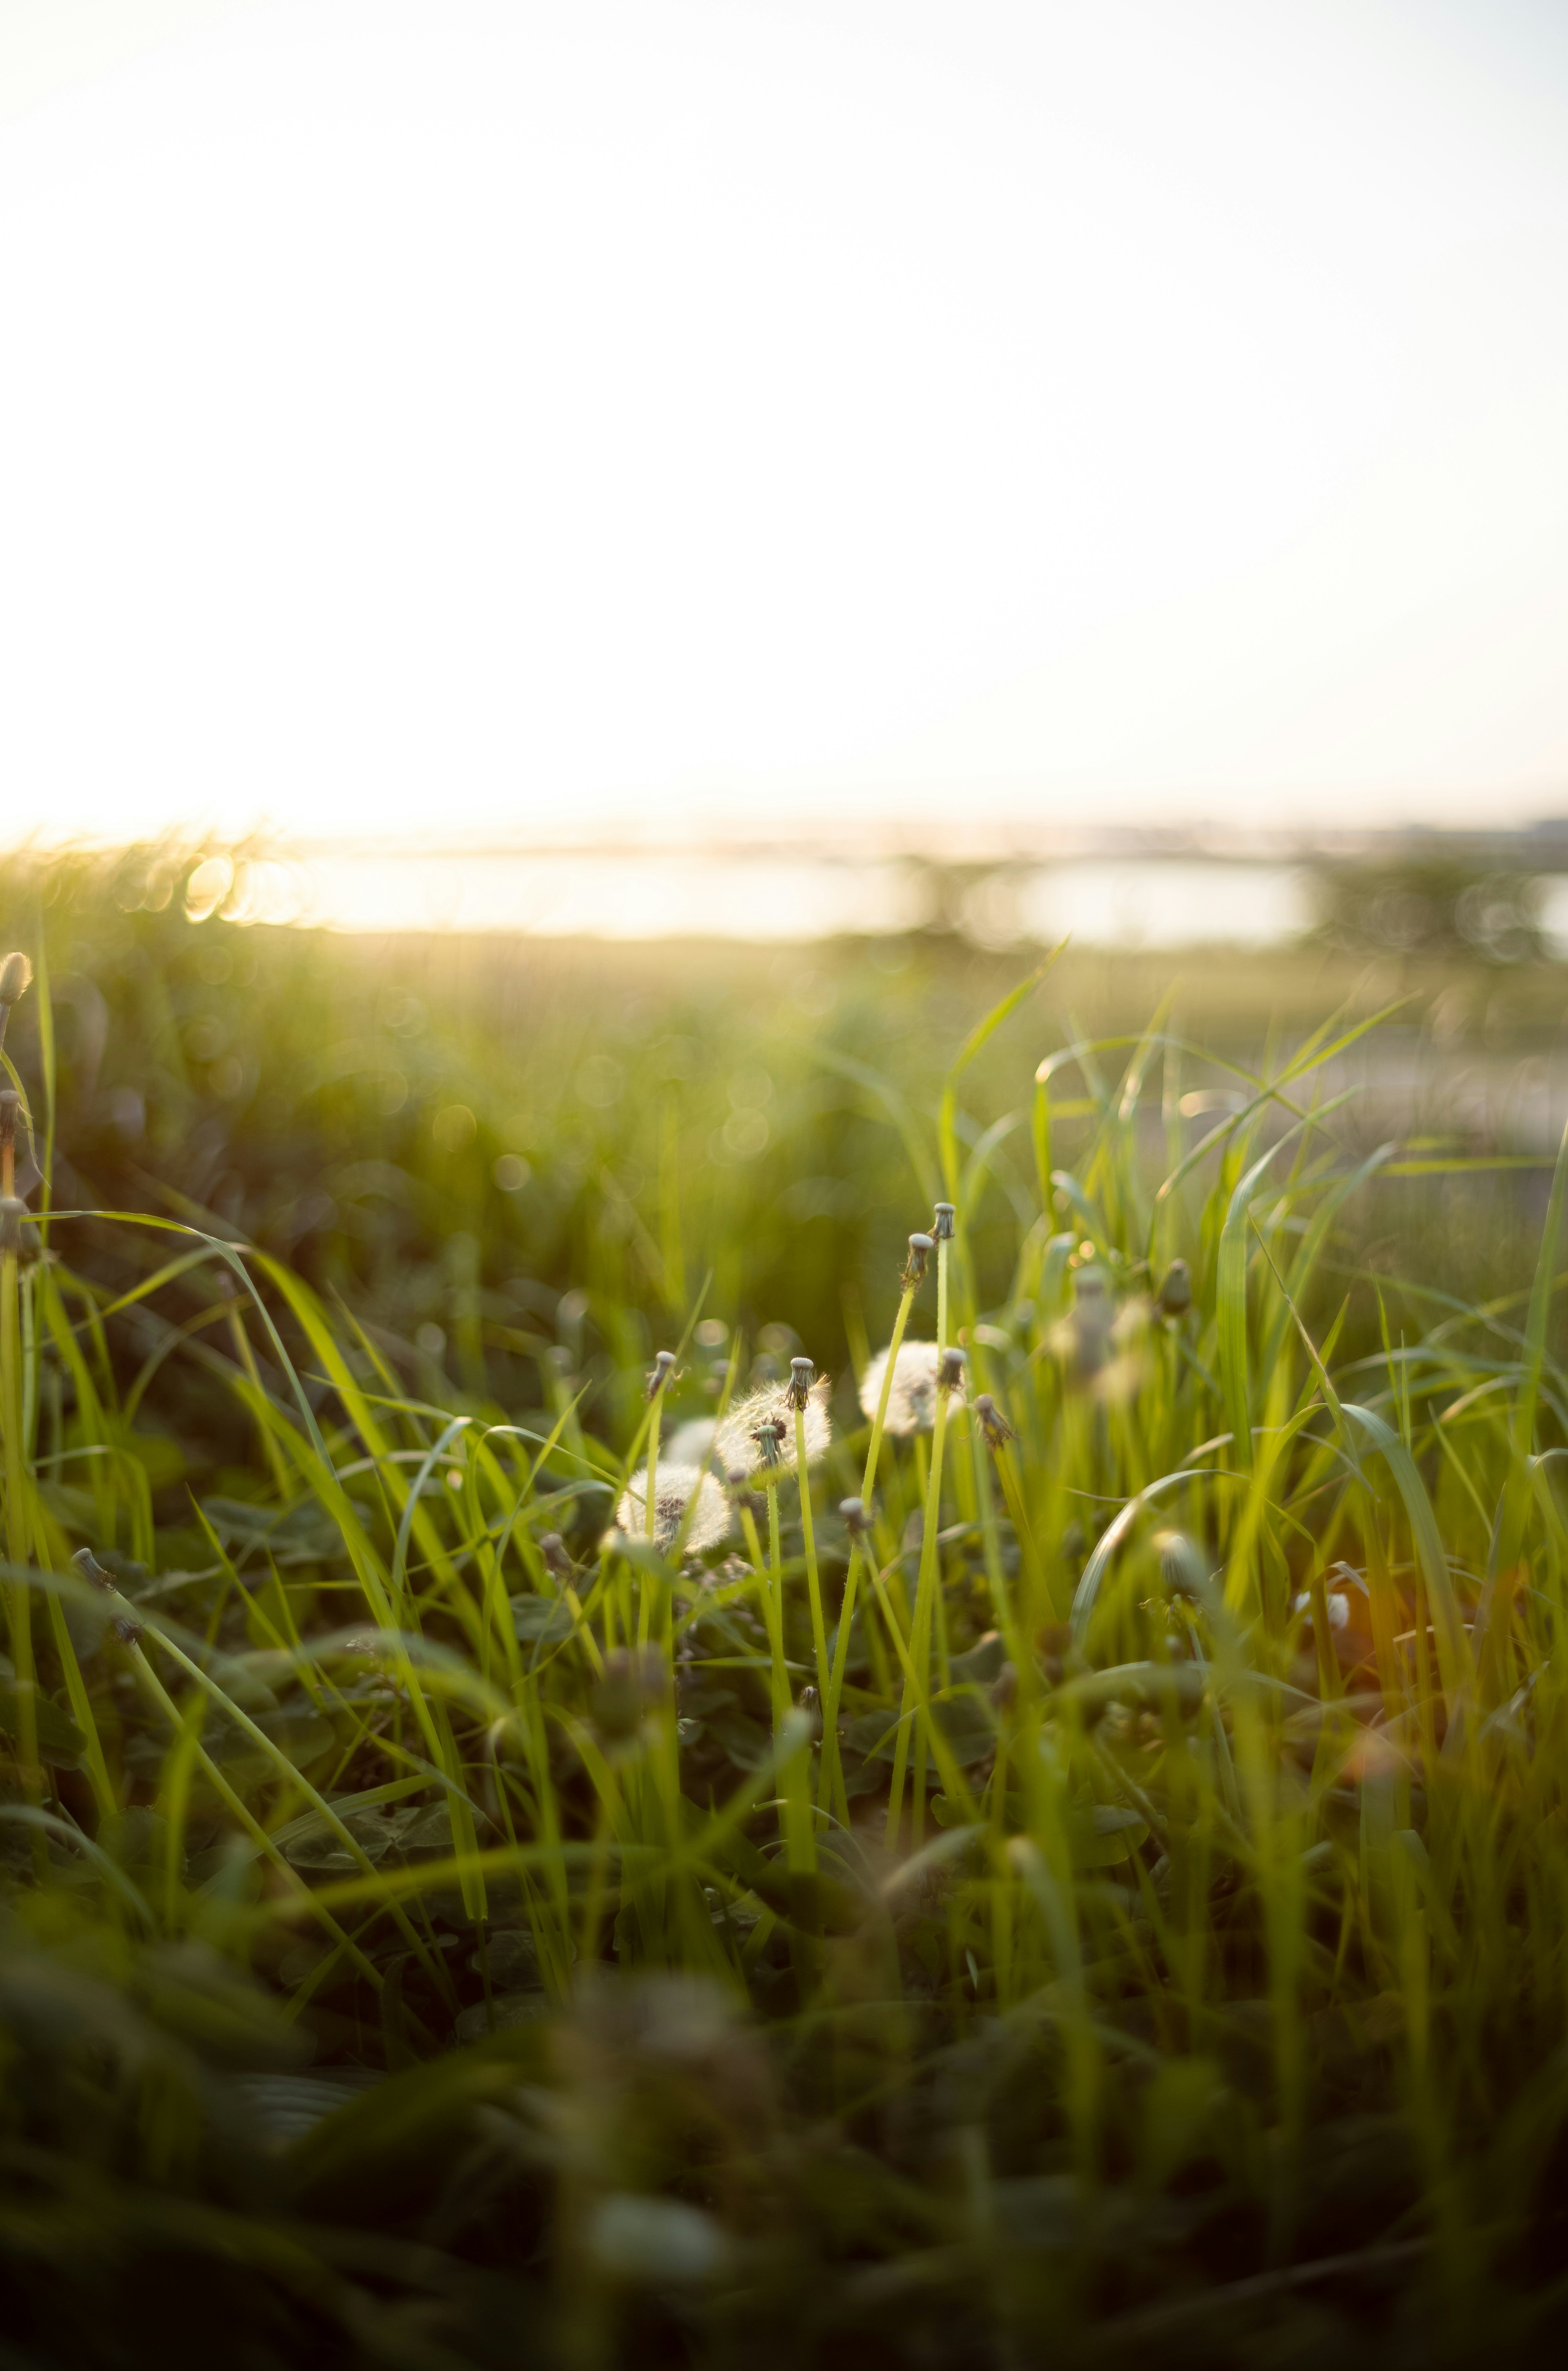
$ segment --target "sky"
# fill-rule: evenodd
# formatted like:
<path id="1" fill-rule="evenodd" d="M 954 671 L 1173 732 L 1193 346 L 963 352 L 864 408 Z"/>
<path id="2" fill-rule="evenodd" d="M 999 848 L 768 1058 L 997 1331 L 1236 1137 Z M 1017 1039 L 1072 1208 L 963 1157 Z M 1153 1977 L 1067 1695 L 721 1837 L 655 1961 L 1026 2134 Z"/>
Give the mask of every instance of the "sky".
<path id="1" fill-rule="evenodd" d="M 0 840 L 269 827 L 298 840 L 463 846 L 639 836 L 817 842 L 1195 822 L 1234 836 L 1312 826 L 1525 820 L 1568 812 L 1568 16 L 1539 0 L 0 0 Z"/>

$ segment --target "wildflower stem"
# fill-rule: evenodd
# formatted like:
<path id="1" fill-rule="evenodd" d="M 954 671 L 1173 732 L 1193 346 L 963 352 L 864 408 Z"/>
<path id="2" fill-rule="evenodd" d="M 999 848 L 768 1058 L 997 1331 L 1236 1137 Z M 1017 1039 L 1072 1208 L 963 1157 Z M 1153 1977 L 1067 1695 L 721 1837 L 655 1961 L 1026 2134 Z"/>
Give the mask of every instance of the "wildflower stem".
<path id="1" fill-rule="evenodd" d="M 31 1591 L 24 1575 L 29 1559 L 22 1429 L 17 1255 L 7 1247 L 0 1263 L 0 1424 L 4 1430 L 6 1555 L 13 1575 L 8 1594 L 10 1649 L 15 1673 L 17 1713 L 17 1745 L 24 1800 L 33 1806 L 41 1799 L 31 1624 Z M 46 1845 L 41 1830 L 34 1831 L 33 1857 L 41 1870 L 46 1864 Z"/>
<path id="2" fill-rule="evenodd" d="M 647 1440 L 645 1503 L 645 1535 L 650 1545 L 655 1542 L 656 1526 L 657 1489 L 657 1466 L 661 1425 L 662 1392 L 655 1395 L 651 1405 Z"/>
<path id="3" fill-rule="evenodd" d="M 804 1408 L 797 1405 L 794 1415 L 796 1455 L 796 1475 L 799 1491 L 803 1539 L 819 1698 L 825 1703 L 829 1681 L 829 1667 L 825 1627 L 815 1542 L 810 1477 L 807 1466 Z"/>
<path id="4" fill-rule="evenodd" d="M 935 1597 L 937 1581 L 941 1482 L 949 1394 L 939 1382 L 933 1426 L 931 1459 L 923 1508 L 922 1548 L 911 1641 L 913 1689 L 906 1677 L 903 1713 L 916 1713 L 915 1722 L 906 1718 L 899 1731 L 889 1798 L 887 1835 L 890 1845 L 897 1838 L 911 1729 L 918 1725 L 923 1750 L 929 1737 L 930 1657 Z M 937 1243 L 938 1278 L 938 1376 L 947 1355 L 947 1278 L 948 1242 L 945 1237 Z M 923 1835 L 925 1757 L 923 1749 L 917 1758 L 913 1794 L 914 1843 L 918 1849 Z"/>
<path id="5" fill-rule="evenodd" d="M 868 1553 L 858 1532 L 852 1539 L 830 1673 L 822 1692 L 823 1732 L 819 1800 L 827 1805 L 835 1798 L 839 1813 L 848 1822 L 848 1804 L 843 1789 L 837 1733 L 837 1718 L 846 1669 L 848 1648 L 862 1556 Z M 884 1363 L 878 1403 L 871 1429 L 861 1491 L 862 1501 L 869 1514 L 887 1416 L 899 1354 L 919 1283 L 912 1280 L 904 1287 Z"/>
<path id="6" fill-rule="evenodd" d="M 770 1556 L 767 1586 L 773 1684 L 774 1728 L 776 1737 L 793 1708 L 786 1660 L 783 1613 L 783 1564 L 776 1480 L 768 1488 Z M 813 1872 L 816 1865 L 813 1817 L 806 1770 L 806 1750 L 804 1745 L 789 1761 L 780 1775 L 784 1801 L 784 1837 L 787 1865 L 792 1872 Z"/>

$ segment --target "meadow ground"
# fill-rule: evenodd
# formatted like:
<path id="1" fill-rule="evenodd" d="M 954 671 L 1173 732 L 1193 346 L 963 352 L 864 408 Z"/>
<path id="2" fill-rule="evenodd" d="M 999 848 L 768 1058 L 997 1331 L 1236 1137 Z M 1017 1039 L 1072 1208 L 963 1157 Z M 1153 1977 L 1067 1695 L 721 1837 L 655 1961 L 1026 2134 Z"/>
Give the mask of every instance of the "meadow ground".
<path id="1" fill-rule="evenodd" d="M 785 952 L 334 941 L 189 916 L 183 873 L 161 854 L 13 872 L 0 934 L 38 966 L 9 1012 L 0 1123 L 0 1384 L 8 1660 L 0 1675 L 0 2207 L 5 2371 L 226 2361 L 250 2366 L 609 2365 L 1462 2364 L 1547 2346 L 1568 2327 L 1568 1729 L 1562 1678 L 1568 1394 L 1559 1333 L 1564 972 L 1546 964 L 1372 970 L 1343 956 L 1028 964 L 936 941 Z"/>

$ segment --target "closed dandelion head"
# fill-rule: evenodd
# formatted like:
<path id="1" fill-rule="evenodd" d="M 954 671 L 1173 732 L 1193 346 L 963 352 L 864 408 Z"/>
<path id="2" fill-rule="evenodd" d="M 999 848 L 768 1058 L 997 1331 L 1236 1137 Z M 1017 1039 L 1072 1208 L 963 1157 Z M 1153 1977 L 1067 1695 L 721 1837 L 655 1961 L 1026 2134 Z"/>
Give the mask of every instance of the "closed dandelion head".
<path id="1" fill-rule="evenodd" d="M 1172 1261 L 1159 1288 L 1158 1305 L 1162 1314 L 1170 1319 L 1179 1318 L 1191 1308 L 1192 1300 L 1191 1271 L 1185 1259 L 1178 1258 Z"/>
<path id="2" fill-rule="evenodd" d="M 900 1346 L 894 1364 L 884 1428 L 891 1437 L 903 1438 L 933 1428 L 936 1406 L 940 1363 L 936 1344 L 907 1341 Z M 860 1382 L 861 1405 L 868 1417 L 875 1420 L 889 1361 L 889 1348 L 884 1348 L 869 1363 Z M 962 1353 L 954 1379 L 944 1379 L 944 1387 L 962 1399 L 964 1389 Z"/>
<path id="3" fill-rule="evenodd" d="M 991 1394 L 978 1394 L 974 1404 L 975 1413 L 979 1420 L 985 1443 L 993 1452 L 998 1452 L 1016 1437 L 1015 1430 L 998 1410 Z"/>
<path id="4" fill-rule="evenodd" d="M 814 1362 L 807 1357 L 792 1358 L 790 1380 L 787 1389 L 787 1395 L 792 1407 L 802 1411 L 807 1407 L 816 1377 Z"/>
<path id="5" fill-rule="evenodd" d="M 738 1467 L 751 1475 L 765 1471 L 794 1473 L 796 1461 L 795 1377 L 786 1384 L 769 1382 L 733 1405 L 715 1431 L 713 1452 L 715 1463 L 727 1471 Z M 807 1384 L 801 1408 L 807 1466 L 817 1463 L 828 1450 L 831 1428 L 828 1406 L 831 1379 L 822 1375 Z M 759 1437 L 766 1428 L 767 1440 Z"/>
<path id="6" fill-rule="evenodd" d="M 751 1438 L 757 1446 L 762 1473 L 766 1477 L 783 1465 L 783 1443 L 787 1436 L 787 1428 L 780 1417 L 771 1416 L 765 1417 L 751 1428 Z"/>
<path id="7" fill-rule="evenodd" d="M 1169 1530 L 1156 1533 L 1152 1544 L 1159 1559 L 1161 1584 L 1167 1597 L 1182 1599 L 1193 1603 L 1203 1603 L 1211 1594 L 1209 1567 L 1194 1542 L 1184 1532 Z"/>
<path id="8" fill-rule="evenodd" d="M 839 1512 L 852 1539 L 868 1534 L 872 1527 L 872 1518 L 865 1501 L 858 1496 L 841 1501 Z"/>
<path id="9" fill-rule="evenodd" d="M 29 958 L 21 951 L 12 951 L 0 959 L 0 1007 L 9 1008 L 21 999 L 31 983 L 32 968 Z"/>
<path id="10" fill-rule="evenodd" d="M 1106 1358 L 1092 1379 L 1095 1395 L 1106 1405 L 1121 1405 L 1132 1400 L 1144 1380 L 1147 1370 L 1145 1348 L 1152 1304 L 1138 1296 L 1125 1301 L 1103 1338 L 1113 1355 Z"/>
<path id="11" fill-rule="evenodd" d="M 1103 1277 L 1098 1269 L 1086 1267 L 1074 1274 L 1074 1301 L 1072 1311 L 1051 1330 L 1051 1347 L 1066 1367 L 1071 1379 L 1083 1382 L 1091 1382 L 1106 1363 L 1115 1311 Z"/>
<path id="12" fill-rule="evenodd" d="M 659 1703 L 666 1683 L 666 1667 L 661 1649 L 646 1645 L 612 1650 L 605 1659 L 604 1673 L 590 1694 L 590 1710 L 595 1726 L 606 1741 L 622 1744 L 635 1738 L 646 1715 Z"/>
<path id="13" fill-rule="evenodd" d="M 944 1394 L 950 1395 L 956 1393 L 961 1397 L 964 1392 L 967 1366 L 967 1353 L 960 1348 L 950 1347 L 942 1355 L 937 1380 L 938 1389 Z"/>
<path id="14" fill-rule="evenodd" d="M 575 1570 L 561 1532 L 552 1531 L 541 1536 L 539 1544 L 541 1557 L 548 1570 L 558 1579 L 569 1579 Z"/>
<path id="15" fill-rule="evenodd" d="M 916 1232 L 908 1237 L 908 1255 L 901 1278 L 902 1287 L 907 1291 L 915 1290 L 924 1279 L 930 1256 L 935 1247 L 933 1236 Z"/>
<path id="16" fill-rule="evenodd" d="M 714 1475 L 691 1465 L 660 1463 L 656 1475 L 654 1544 L 663 1552 L 673 1546 L 684 1529 L 686 1551 L 695 1555 L 721 1543 L 730 1529 L 730 1509 L 723 1488 Z M 648 1477 L 645 1465 L 633 1476 L 617 1507 L 617 1521 L 622 1532 L 633 1537 L 645 1537 Z"/>
<path id="17" fill-rule="evenodd" d="M 675 1355 L 667 1349 L 656 1353 L 655 1364 L 646 1380 L 645 1395 L 649 1402 L 656 1398 L 671 1378 L 676 1363 Z"/>
<path id="18" fill-rule="evenodd" d="M 956 1208 L 951 1202 L 937 1202 L 935 1206 L 934 1218 L 931 1230 L 932 1237 L 937 1242 L 953 1240 L 955 1231 Z"/>
<path id="19" fill-rule="evenodd" d="M 750 1485 L 751 1475 L 749 1468 L 739 1465 L 732 1465 L 726 1473 L 725 1486 L 727 1497 L 737 1511 L 754 1504 Z"/>

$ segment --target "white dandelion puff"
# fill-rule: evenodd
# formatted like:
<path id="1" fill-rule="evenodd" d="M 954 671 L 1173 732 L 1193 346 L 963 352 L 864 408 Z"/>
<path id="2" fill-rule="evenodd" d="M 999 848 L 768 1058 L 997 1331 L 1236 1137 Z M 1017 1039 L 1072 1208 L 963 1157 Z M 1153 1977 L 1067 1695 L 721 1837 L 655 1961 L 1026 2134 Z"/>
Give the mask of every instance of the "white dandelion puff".
<path id="1" fill-rule="evenodd" d="M 655 1545 L 664 1551 L 671 1547 L 686 1524 L 685 1545 L 688 1552 L 695 1555 L 722 1542 L 730 1530 L 731 1510 L 724 1490 L 716 1477 L 691 1464 L 659 1462 L 655 1489 Z M 648 1478 L 645 1465 L 633 1476 L 617 1507 L 617 1521 L 623 1532 L 639 1539 L 645 1537 Z"/>
<path id="2" fill-rule="evenodd" d="M 768 1384 L 733 1405 L 716 1428 L 713 1447 L 713 1459 L 728 1472 L 739 1469 L 749 1475 L 760 1470 L 765 1462 L 764 1445 L 757 1437 L 760 1428 L 775 1424 L 783 1426 L 776 1463 L 782 1470 L 793 1472 L 796 1465 L 796 1414 L 788 1383 Z M 825 1376 L 819 1378 L 807 1393 L 803 1413 L 807 1466 L 817 1463 L 828 1450 L 831 1429 L 828 1405 L 832 1380 Z"/>
<path id="3" fill-rule="evenodd" d="M 1086 1383 L 1091 1382 L 1107 1362 L 1110 1354 L 1116 1313 L 1103 1277 L 1095 1269 L 1082 1269 L 1074 1277 L 1074 1302 L 1071 1311 L 1051 1329 L 1049 1338 L 1052 1350 L 1066 1369 L 1070 1379 Z"/>
<path id="4" fill-rule="evenodd" d="M 884 1429 L 889 1436 L 900 1438 L 933 1429 L 937 1404 L 939 1353 L 935 1343 L 905 1341 L 900 1347 L 894 1368 Z M 860 1382 L 861 1406 L 869 1419 L 875 1421 L 889 1359 L 888 1347 L 872 1358 Z M 950 1404 L 963 1404 L 967 1388 L 961 1376 L 949 1385 Z"/>
<path id="5" fill-rule="evenodd" d="M 661 1465 L 667 1457 L 672 1465 L 706 1466 L 713 1456 L 716 1423 L 711 1416 L 684 1419 L 668 1437 L 661 1455 Z"/>

